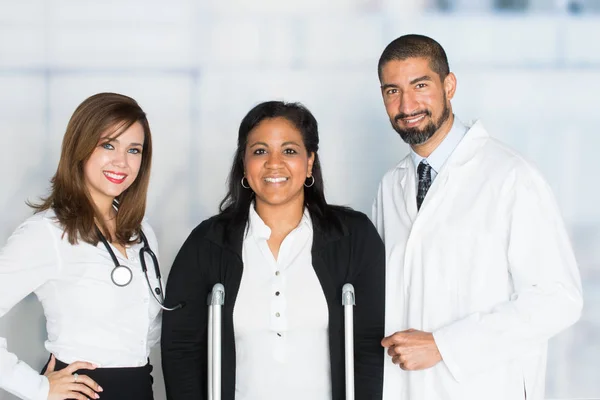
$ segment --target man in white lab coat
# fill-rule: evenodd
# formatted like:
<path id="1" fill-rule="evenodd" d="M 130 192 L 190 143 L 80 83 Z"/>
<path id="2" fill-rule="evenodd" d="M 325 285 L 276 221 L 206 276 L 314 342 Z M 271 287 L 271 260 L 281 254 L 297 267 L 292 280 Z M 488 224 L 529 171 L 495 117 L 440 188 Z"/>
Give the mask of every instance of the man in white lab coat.
<path id="1" fill-rule="evenodd" d="M 544 399 L 547 340 L 579 319 L 582 306 L 580 277 L 567 233 L 550 189 L 538 171 L 513 150 L 489 136 L 480 121 L 468 128 L 454 117 L 450 101 L 456 90 L 456 77 L 450 72 L 444 49 L 433 39 L 418 35 L 405 35 L 387 45 L 379 61 L 379 75 L 384 103 L 393 127 L 411 148 L 410 154 L 383 177 L 373 208 L 373 219 L 385 243 L 387 260 L 386 285 L 386 336 L 381 343 L 387 350 L 384 378 L 384 400 L 491 400 Z"/>

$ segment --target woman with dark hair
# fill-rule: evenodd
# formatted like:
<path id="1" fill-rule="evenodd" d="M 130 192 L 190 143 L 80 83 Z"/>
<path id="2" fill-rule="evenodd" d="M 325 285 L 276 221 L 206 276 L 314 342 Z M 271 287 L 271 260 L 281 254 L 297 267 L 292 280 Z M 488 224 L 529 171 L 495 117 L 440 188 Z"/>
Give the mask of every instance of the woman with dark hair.
<path id="1" fill-rule="evenodd" d="M 149 286 L 161 287 L 151 262 L 148 275 L 143 274 L 144 254 L 148 249 L 157 250 L 156 238 L 152 229 L 144 219 L 152 153 L 151 133 L 146 115 L 136 101 L 126 96 L 112 93 L 100 93 L 85 100 L 75 111 L 69 122 L 63 140 L 60 160 L 52 182 L 52 191 L 40 204 L 31 205 L 37 212 L 18 227 L 0 253 L 0 316 L 33 291 L 41 302 L 46 316 L 48 337 L 45 346 L 51 355 L 42 375 L 7 350 L 6 341 L 0 337 L 0 387 L 23 399 L 46 400 L 103 398 L 110 400 L 152 400 L 151 367 L 148 363 L 150 348 L 158 342 L 160 334 L 160 305 L 155 302 Z"/>
<path id="2" fill-rule="evenodd" d="M 318 150 L 319 140 L 317 122 L 311 113 L 300 104 L 272 101 L 259 104 L 246 115 L 240 125 L 237 149 L 229 177 L 229 190 L 220 207 L 221 212 L 194 229 L 176 257 L 167 282 L 167 300 L 186 303 L 183 309 L 165 315 L 163 321 L 162 360 L 168 400 L 207 399 L 207 297 L 214 284 L 223 283 L 225 290 L 222 335 L 222 400 L 268 400 L 281 399 L 341 400 L 345 397 L 342 286 L 346 283 L 354 284 L 357 300 L 355 310 L 355 382 L 357 400 L 381 399 L 383 374 L 383 353 L 380 344 L 384 331 L 384 248 L 375 228 L 365 215 L 347 208 L 326 204 Z"/>

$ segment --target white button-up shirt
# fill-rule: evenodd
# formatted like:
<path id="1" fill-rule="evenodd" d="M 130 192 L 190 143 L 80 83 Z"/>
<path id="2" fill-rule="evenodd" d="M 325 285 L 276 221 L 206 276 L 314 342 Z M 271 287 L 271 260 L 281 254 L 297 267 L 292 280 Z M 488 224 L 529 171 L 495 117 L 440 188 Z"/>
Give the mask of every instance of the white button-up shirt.
<path id="1" fill-rule="evenodd" d="M 101 367 L 135 367 L 145 365 L 152 346 L 158 342 L 160 337 L 160 308 L 153 299 L 142 272 L 139 254 L 142 243 L 126 247 L 127 259 L 118 250 L 113 249 L 120 264 L 128 266 L 133 271 L 133 279 L 128 286 L 118 287 L 110 280 L 114 264 L 102 241 L 96 246 L 81 241 L 76 245 L 71 245 L 51 210 L 34 215 L 24 222 L 12 235 L 0 253 L 0 316 L 5 315 L 15 304 L 34 291 L 43 307 L 47 322 L 48 339 L 45 343 L 46 349 L 60 360 L 68 364 L 79 360 L 95 363 Z M 0 338 L 0 387 L 24 399 L 47 399 L 49 387 L 47 379 L 7 350 L 7 344 L 5 338 Z M 157 242 L 154 232 L 145 221 L 142 228 L 148 239 L 150 247 L 157 254 Z M 158 286 L 152 261 L 147 256 L 148 275 L 152 285 Z"/>
<path id="2" fill-rule="evenodd" d="M 322 288 L 313 268 L 311 251 L 313 238 L 313 230 L 310 216 L 306 210 L 298 227 L 288 234 L 282 243 L 276 261 L 267 244 L 271 231 L 251 205 L 247 232 L 242 251 L 244 270 L 234 309 L 234 323 L 236 355 L 236 400 L 331 400 L 330 358 L 328 335 L 328 308 Z"/>

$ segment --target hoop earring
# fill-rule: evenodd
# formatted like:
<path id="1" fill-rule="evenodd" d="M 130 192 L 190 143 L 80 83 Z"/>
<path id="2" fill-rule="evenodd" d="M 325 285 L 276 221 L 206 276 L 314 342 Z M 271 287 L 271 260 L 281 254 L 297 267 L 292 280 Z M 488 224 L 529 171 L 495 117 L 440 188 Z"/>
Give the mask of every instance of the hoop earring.
<path id="1" fill-rule="evenodd" d="M 244 176 L 243 178 L 242 176 L 241 182 L 241 186 L 246 189 L 250 189 L 249 183 L 248 186 L 245 186 L 244 184 L 244 180 L 245 178 L 247 182 L 247 178 Z"/>
<path id="2" fill-rule="evenodd" d="M 306 180 L 304 184 L 305 187 L 309 188 L 313 186 L 315 182 L 315 179 L 313 175 L 309 176 L 311 177 L 306 178 Z M 307 184 L 306 181 L 311 178 L 312 178 L 312 180 L 310 184 Z"/>

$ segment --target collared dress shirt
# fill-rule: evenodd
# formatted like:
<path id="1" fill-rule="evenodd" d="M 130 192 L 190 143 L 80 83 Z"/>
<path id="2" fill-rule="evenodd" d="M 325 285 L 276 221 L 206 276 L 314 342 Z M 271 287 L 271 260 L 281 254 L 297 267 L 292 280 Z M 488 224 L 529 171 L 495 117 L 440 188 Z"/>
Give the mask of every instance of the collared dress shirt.
<path id="1" fill-rule="evenodd" d="M 435 150 L 426 158 L 419 155 L 410 147 L 410 154 L 415 166 L 415 172 L 423 159 L 431 166 L 431 180 L 434 181 L 442 167 L 447 160 L 458 145 L 468 130 L 468 129 L 455 115 L 453 124 L 448 134 Z"/>
<path id="2" fill-rule="evenodd" d="M 33 291 L 43 305 L 48 336 L 44 347 L 62 362 L 87 361 L 102 367 L 135 367 L 147 365 L 150 350 L 160 339 L 160 308 L 152 297 L 141 268 L 139 253 L 142 243 L 126 247 L 127 259 L 114 247 L 113 249 L 120 264 L 128 266 L 134 274 L 130 284 L 124 287 L 118 287 L 110 280 L 114 264 L 102 241 L 96 246 L 81 241 L 76 245 L 70 245 L 52 210 L 34 214 L 16 229 L 0 252 L 0 317 Z M 25 363 L 7 349 L 7 341 L 0 337 L 0 387 L 23 399 L 47 400 L 49 386 L 47 378 Z M 152 250 L 158 254 L 156 237 L 151 227 L 144 220 L 142 227 Z M 152 261 L 148 257 L 148 275 L 153 288 L 158 285 Z"/>
<path id="3" fill-rule="evenodd" d="M 268 246 L 271 231 L 251 205 L 247 232 L 243 244 L 242 253 L 244 269 L 233 315 L 236 347 L 236 400 L 305 400 L 331 400 L 331 385 L 328 334 L 328 308 L 323 290 L 312 265 L 311 249 L 313 240 L 313 226 L 307 210 L 298 226 L 285 237 L 276 260 Z"/>

